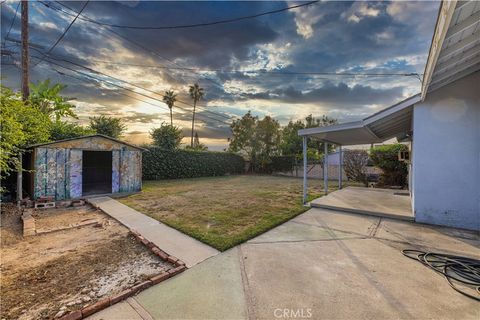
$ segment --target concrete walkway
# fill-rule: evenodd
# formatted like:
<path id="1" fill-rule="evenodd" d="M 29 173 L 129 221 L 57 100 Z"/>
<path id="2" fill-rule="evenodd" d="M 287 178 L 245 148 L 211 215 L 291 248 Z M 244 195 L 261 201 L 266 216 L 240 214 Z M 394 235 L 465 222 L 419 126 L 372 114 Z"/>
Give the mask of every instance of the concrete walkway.
<path id="1" fill-rule="evenodd" d="M 411 200 L 407 190 L 398 190 L 356 187 L 348 187 L 343 189 L 335 191 L 325 196 L 316 199 L 311 202 L 312 207 L 329 209 L 362 214 L 399 219 L 407 221 L 414 221 L 411 205 Z"/>
<path id="2" fill-rule="evenodd" d="M 218 254 L 219 251 L 166 225 L 135 210 L 115 200 L 107 197 L 88 198 L 88 202 L 97 207 L 124 225 L 131 229 L 135 230 L 147 239 L 169 254 L 185 262 L 187 267 L 191 267 L 208 258 Z"/>
<path id="3" fill-rule="evenodd" d="M 208 259 L 179 275 L 142 292 L 129 301 L 118 304 L 95 315 L 89 319 L 263 319 L 297 318 L 324 319 L 480 319 L 480 310 L 478 303 L 454 291 L 443 277 L 401 254 L 401 249 L 414 248 L 451 253 L 480 258 L 480 240 L 478 234 L 461 230 L 436 227 L 383 218 L 344 213 L 323 209 L 313 209 L 276 228 L 241 245 Z"/>

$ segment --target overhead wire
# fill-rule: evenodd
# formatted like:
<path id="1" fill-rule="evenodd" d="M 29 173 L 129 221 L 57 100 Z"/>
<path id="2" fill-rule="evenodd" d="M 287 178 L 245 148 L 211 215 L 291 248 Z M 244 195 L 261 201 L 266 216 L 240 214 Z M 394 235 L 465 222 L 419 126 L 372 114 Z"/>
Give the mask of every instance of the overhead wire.
<path id="1" fill-rule="evenodd" d="M 100 71 L 94 69 L 75 62 L 71 61 L 67 59 L 50 57 L 50 59 L 54 59 L 54 60 L 66 62 L 81 68 L 83 68 L 91 72 L 104 76 L 108 77 L 117 81 L 123 82 L 129 85 L 140 89 L 160 96 L 163 97 L 163 94 L 158 92 L 132 83 L 115 77 Z M 197 106 L 200 110 L 219 116 L 229 119 L 231 119 L 231 117 L 218 113 L 208 110 L 201 110 L 205 108 L 201 106 Z M 176 101 L 186 105 L 191 106 L 188 102 L 183 101 L 179 99 L 176 100 Z"/>
<path id="2" fill-rule="evenodd" d="M 164 56 L 157 51 L 147 47 L 140 43 L 127 37 L 108 27 L 100 25 L 101 28 L 117 37 L 134 45 L 149 53 L 158 57 L 168 62 L 177 67 L 182 67 L 174 61 Z M 72 16 L 73 14 L 67 11 L 57 7 L 53 6 L 49 3 L 44 1 L 38 1 L 42 4 L 49 8 L 66 14 Z M 212 83 L 218 87 L 222 89 L 222 85 L 215 81 L 209 78 L 202 75 L 199 75 L 201 79 L 203 79 Z M 57 1 L 58 4 L 75 13 L 78 13 L 74 9 L 67 5 L 61 2 Z M 80 19 L 89 22 L 95 21 L 89 18 L 86 19 L 80 15 Z"/>
<path id="3" fill-rule="evenodd" d="M 139 43 L 124 36 L 113 30 L 107 28 L 105 29 L 126 41 L 131 43 L 175 65 L 174 67 L 134 64 L 112 62 L 97 60 L 97 62 L 115 65 L 128 65 L 142 67 L 148 67 L 164 69 L 179 70 L 198 72 L 236 73 L 256 73 L 280 75 L 319 75 L 323 76 L 327 75 L 340 76 L 384 77 L 401 76 L 412 76 L 416 77 L 421 76 L 417 73 L 364 73 L 355 72 L 357 73 L 345 72 L 311 72 L 289 71 L 282 71 L 258 69 L 252 70 L 234 70 L 212 69 L 205 69 L 185 67 L 179 65 L 170 59 L 167 58 L 155 51 Z M 38 1 L 41 3 L 55 10 L 58 10 L 67 14 L 71 14 L 59 8 L 54 7 L 43 1 Z M 70 7 L 59 1 L 55 1 L 55 2 L 68 9 L 74 12 L 77 12 Z M 83 20 L 94 23 L 99 23 L 97 21 L 82 15 Z M 312 2 L 298 6 L 288 7 L 291 8 L 296 8 L 317 2 L 319 1 L 312 1 Z M 214 81 L 206 77 L 205 80 Z"/>
<path id="4" fill-rule="evenodd" d="M 83 76 L 87 77 L 96 81 L 99 81 L 121 89 L 126 90 L 131 92 L 159 102 L 164 103 L 162 100 L 134 90 L 130 88 L 119 85 L 111 81 L 105 79 L 101 79 L 84 72 L 70 68 L 59 63 L 53 62 L 51 57 L 47 57 L 46 59 L 42 60 L 42 62 L 51 64 L 65 69 L 79 74 Z M 138 88 L 147 91 L 151 91 L 148 89 L 146 89 L 136 85 L 132 84 L 127 81 L 115 78 L 105 74 L 102 75 Z M 218 119 L 200 113 L 198 116 L 202 117 L 222 123 L 231 126 L 228 122 Z M 192 111 L 181 107 L 177 105 L 180 110 L 187 112 L 192 112 Z M 33 58 L 40 59 L 40 57 L 32 56 Z M 90 71 L 96 73 L 98 72 L 92 71 Z"/>
<path id="5" fill-rule="evenodd" d="M 13 26 L 16 19 L 21 2 L 22 1 L 19 1 L 16 8 L 15 13 L 14 15 L 11 23 L 7 33 L 3 41 L 3 46 L 5 46 L 6 39 L 8 38 Z"/>
<path id="6" fill-rule="evenodd" d="M 50 54 L 61 41 L 63 39 L 70 29 L 75 22 L 86 7 L 88 4 L 90 0 L 87 0 L 83 5 L 79 12 L 78 13 L 70 23 L 60 36 L 56 41 L 46 52 L 42 52 L 43 58 L 32 67 L 34 67 L 43 61 L 44 58 Z"/>
<path id="7" fill-rule="evenodd" d="M 180 25 L 160 26 L 135 26 L 121 25 L 102 22 L 92 19 L 88 17 L 84 16 L 83 19 L 95 24 L 109 27 L 126 29 L 149 30 L 162 30 L 181 29 L 201 27 L 223 24 L 231 23 L 250 19 L 254 19 L 260 17 L 268 15 L 275 14 L 295 9 L 313 4 L 319 2 L 318 0 L 301 4 L 282 8 L 278 9 L 247 16 L 239 17 L 228 19 L 214 21 L 201 23 Z M 54 1 L 57 3 L 62 4 L 60 1 Z"/>

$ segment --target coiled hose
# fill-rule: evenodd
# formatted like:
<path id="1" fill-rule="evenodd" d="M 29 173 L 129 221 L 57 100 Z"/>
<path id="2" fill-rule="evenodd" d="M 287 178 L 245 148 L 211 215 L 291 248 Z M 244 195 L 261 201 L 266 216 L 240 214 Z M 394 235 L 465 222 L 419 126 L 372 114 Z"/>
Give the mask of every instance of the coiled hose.
<path id="1" fill-rule="evenodd" d="M 401 252 L 407 257 L 420 262 L 431 269 L 444 276 L 452 288 L 458 292 L 466 296 L 475 300 L 480 301 L 480 260 L 465 257 L 433 252 L 427 252 L 411 249 L 406 249 Z"/>

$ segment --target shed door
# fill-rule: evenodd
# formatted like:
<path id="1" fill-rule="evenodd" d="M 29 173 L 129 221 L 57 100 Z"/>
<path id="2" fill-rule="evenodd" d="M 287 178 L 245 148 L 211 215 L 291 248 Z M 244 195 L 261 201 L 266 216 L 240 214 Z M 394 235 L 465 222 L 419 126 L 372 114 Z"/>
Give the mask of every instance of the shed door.
<path id="1" fill-rule="evenodd" d="M 83 151 L 82 172 L 83 179 L 82 180 L 82 194 L 85 195 L 112 193 L 112 151 Z"/>

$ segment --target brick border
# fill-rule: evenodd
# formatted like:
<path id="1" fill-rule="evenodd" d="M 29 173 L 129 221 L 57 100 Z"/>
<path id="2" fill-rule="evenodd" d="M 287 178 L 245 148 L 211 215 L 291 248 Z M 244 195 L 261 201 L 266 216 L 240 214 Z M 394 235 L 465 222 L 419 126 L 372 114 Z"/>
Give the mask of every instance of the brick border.
<path id="1" fill-rule="evenodd" d="M 162 272 L 156 275 L 152 276 L 147 280 L 135 285 L 134 286 L 119 293 L 102 298 L 93 304 L 67 314 L 59 318 L 59 320 L 79 320 L 85 318 L 110 306 L 111 306 L 148 288 L 180 273 L 186 270 L 186 266 L 184 262 L 173 256 L 169 255 L 153 243 L 134 230 L 129 229 L 129 233 L 135 237 L 135 239 L 148 248 L 151 252 L 162 260 L 173 264 L 174 268 Z"/>

